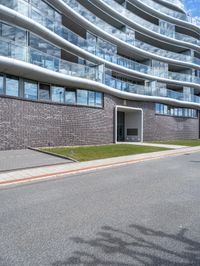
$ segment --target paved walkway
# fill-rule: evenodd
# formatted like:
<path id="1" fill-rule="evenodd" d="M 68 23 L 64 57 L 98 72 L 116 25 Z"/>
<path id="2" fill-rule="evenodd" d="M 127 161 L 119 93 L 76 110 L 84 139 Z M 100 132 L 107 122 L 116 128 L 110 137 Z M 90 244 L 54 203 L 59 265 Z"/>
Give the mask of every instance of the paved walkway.
<path id="1" fill-rule="evenodd" d="M 46 179 L 47 178 L 61 176 L 70 175 L 94 170 L 123 165 L 131 164 L 149 160 L 165 158 L 171 156 L 177 156 L 183 154 L 188 154 L 196 152 L 200 152 L 200 146 L 196 147 L 191 147 L 183 148 L 175 150 L 170 150 L 158 152 L 148 153 L 128 156 L 118 157 L 100 160 L 90 161 L 86 162 L 74 163 L 58 165 L 53 165 L 45 167 L 41 167 L 29 169 L 14 171 L 0 174 L 0 185 L 6 185 L 15 183 Z"/>
<path id="2" fill-rule="evenodd" d="M 175 145 L 169 144 L 154 143 L 142 142 L 119 142 L 116 144 L 130 144 L 142 146 L 147 146 L 158 147 L 163 148 L 176 149 L 187 148 L 188 146 Z"/>
<path id="3" fill-rule="evenodd" d="M 28 149 L 24 149 L 26 150 L 16 150 L 0 151 L 0 172 L 5 171 L 9 171 L 19 169 L 29 168 L 50 165 L 60 164 L 72 162 L 70 160 L 64 159 L 50 155 L 35 151 Z"/>

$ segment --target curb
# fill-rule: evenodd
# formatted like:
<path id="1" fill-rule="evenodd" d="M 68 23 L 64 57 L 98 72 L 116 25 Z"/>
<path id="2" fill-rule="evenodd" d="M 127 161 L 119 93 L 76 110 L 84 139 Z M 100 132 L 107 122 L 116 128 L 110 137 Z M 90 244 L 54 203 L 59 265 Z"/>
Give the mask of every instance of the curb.
<path id="1" fill-rule="evenodd" d="M 27 149 L 28 149 L 42 153 L 50 155 L 56 157 L 61 158 L 67 160 L 69 160 L 73 162 L 78 162 L 78 161 L 70 157 L 68 157 L 54 153 L 53 153 L 46 151 L 41 150 L 37 148 L 29 147 L 28 145 Z"/>
<path id="2" fill-rule="evenodd" d="M 0 186 L 1 186 L 24 183 L 30 182 L 38 180 L 46 180 L 46 179 L 65 175 L 76 174 L 84 172 L 89 172 L 95 170 L 99 170 L 114 167 L 126 165 L 133 164 L 141 162 L 159 159 L 165 159 L 163 158 L 173 157 L 186 154 L 190 154 L 198 152 L 200 152 L 200 149 L 191 151 L 184 150 L 180 150 L 175 153 L 169 154 L 162 154 L 158 156 L 154 156 L 138 159 L 129 160 L 116 162 L 98 165 L 91 166 L 75 169 L 62 171 L 49 173 L 45 174 L 41 174 L 36 176 L 21 178 L 9 180 L 2 181 L 0 182 Z"/>

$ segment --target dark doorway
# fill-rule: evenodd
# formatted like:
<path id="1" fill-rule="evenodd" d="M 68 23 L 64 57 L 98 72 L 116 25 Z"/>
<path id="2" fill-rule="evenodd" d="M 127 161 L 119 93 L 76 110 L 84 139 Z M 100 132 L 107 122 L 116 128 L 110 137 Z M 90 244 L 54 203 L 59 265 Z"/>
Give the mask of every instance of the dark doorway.
<path id="1" fill-rule="evenodd" d="M 118 111 L 117 114 L 117 141 L 124 141 L 125 139 L 125 113 L 123 112 Z"/>

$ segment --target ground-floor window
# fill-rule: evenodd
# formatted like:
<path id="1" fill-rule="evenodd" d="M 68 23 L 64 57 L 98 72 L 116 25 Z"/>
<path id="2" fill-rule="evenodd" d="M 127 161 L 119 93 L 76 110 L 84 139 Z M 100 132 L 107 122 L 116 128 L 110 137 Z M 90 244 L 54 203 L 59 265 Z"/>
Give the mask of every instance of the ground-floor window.
<path id="1" fill-rule="evenodd" d="M 197 118 L 198 116 L 198 111 L 196 109 L 186 108 L 176 107 L 163 104 L 159 103 L 156 103 L 155 106 L 155 110 L 156 114 L 166 115 L 171 116 L 186 117 Z"/>
<path id="2" fill-rule="evenodd" d="M 3 72 L 0 76 L 0 94 L 5 94 L 9 96 L 19 97 L 32 100 L 39 100 L 48 101 L 65 104 L 72 105 L 78 105 L 96 107 L 103 108 L 103 93 L 90 90 L 70 88 L 62 86 L 63 87 L 52 84 L 44 84 L 33 80 L 29 80 L 9 75 L 3 74 Z"/>
<path id="3" fill-rule="evenodd" d="M 24 97 L 30 99 L 36 100 L 38 96 L 38 86 L 37 82 L 30 81 L 26 81 L 25 79 L 24 84 Z"/>
<path id="4" fill-rule="evenodd" d="M 15 77 L 11 76 L 6 76 L 6 95 L 18 97 L 16 96 L 19 96 L 19 79 Z"/>

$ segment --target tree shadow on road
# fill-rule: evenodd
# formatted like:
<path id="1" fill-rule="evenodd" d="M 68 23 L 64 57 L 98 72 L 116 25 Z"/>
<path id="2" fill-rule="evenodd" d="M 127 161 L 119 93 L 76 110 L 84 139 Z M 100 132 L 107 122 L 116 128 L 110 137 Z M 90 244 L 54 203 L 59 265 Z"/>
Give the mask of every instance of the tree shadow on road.
<path id="1" fill-rule="evenodd" d="M 180 229 L 176 234 L 166 233 L 134 224 L 129 226 L 124 230 L 107 226 L 103 226 L 93 239 L 85 239 L 78 237 L 70 239 L 77 244 L 77 250 L 72 255 L 64 261 L 57 261 L 52 264 L 52 266 L 65 266 L 70 265 L 93 266 L 101 265 L 104 266 L 137 266 L 141 265 L 154 266 L 158 265 L 165 266 L 194 266 L 200 265 L 200 243 L 187 237 L 188 229 Z"/>

